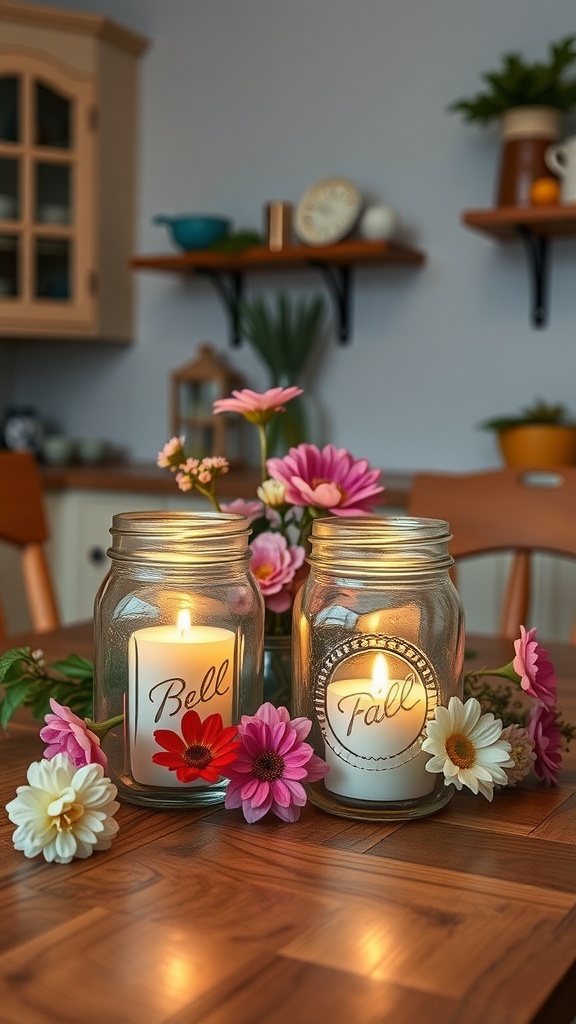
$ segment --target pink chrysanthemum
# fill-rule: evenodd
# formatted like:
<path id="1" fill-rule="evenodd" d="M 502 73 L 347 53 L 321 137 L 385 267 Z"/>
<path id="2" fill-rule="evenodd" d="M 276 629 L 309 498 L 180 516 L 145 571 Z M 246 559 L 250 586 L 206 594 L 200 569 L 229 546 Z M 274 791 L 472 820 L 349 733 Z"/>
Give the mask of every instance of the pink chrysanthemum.
<path id="1" fill-rule="evenodd" d="M 548 708 L 556 707 L 557 691 L 557 685 L 554 668 L 548 657 L 548 651 L 544 648 L 534 639 L 536 631 L 534 627 L 528 631 L 521 624 L 520 628 L 521 636 L 514 644 L 516 655 L 513 662 L 514 671 L 520 676 L 520 683 L 523 690 L 531 696 L 540 701 Z"/>
<path id="2" fill-rule="evenodd" d="M 249 422 L 259 425 L 266 425 L 275 413 L 285 412 L 285 403 L 295 398 L 303 393 L 300 387 L 291 386 L 286 388 L 274 387 L 262 393 L 255 392 L 249 389 L 233 390 L 232 397 L 216 400 L 213 404 L 213 412 L 217 414 L 225 412 L 237 412 L 244 416 Z"/>
<path id="3" fill-rule="evenodd" d="M 527 730 L 517 724 L 512 724 L 503 729 L 501 737 L 511 745 L 510 756 L 513 766 L 504 768 L 508 779 L 507 786 L 514 786 L 530 772 L 536 759 L 535 746 L 533 739 L 529 736 Z"/>
<path id="4" fill-rule="evenodd" d="M 250 823 L 257 821 L 270 810 L 285 822 L 296 822 L 307 799 L 303 784 L 317 781 L 326 775 L 328 767 L 322 759 L 315 755 L 311 746 L 304 741 L 311 728 L 311 721 L 305 718 L 291 719 L 285 707 L 275 708 L 271 703 L 264 703 L 254 716 L 243 716 L 238 728 L 241 744 L 236 760 L 222 771 L 230 780 L 224 804 L 228 808 L 242 808 L 245 819 Z"/>
<path id="5" fill-rule="evenodd" d="M 558 785 L 558 777 L 562 762 L 561 745 L 561 731 L 555 711 L 549 709 L 539 703 L 532 708 L 528 716 L 527 731 L 535 746 L 536 759 L 534 765 L 535 772 L 540 779 L 552 785 Z"/>
<path id="6" fill-rule="evenodd" d="M 270 476 L 284 484 L 286 489 L 285 499 L 289 503 L 301 507 L 311 506 L 339 516 L 361 515 L 372 511 L 376 498 L 385 489 L 379 484 L 380 470 L 371 469 L 367 460 L 363 459 L 356 460 L 346 449 L 339 449 L 329 444 L 321 450 L 311 444 L 302 444 L 292 449 L 282 458 L 272 458 L 267 461 L 267 468 Z"/>
<path id="7" fill-rule="evenodd" d="M 54 699 L 50 697 L 50 705 L 53 713 L 46 714 L 45 719 L 46 725 L 39 731 L 40 738 L 48 744 L 43 756 L 49 761 L 59 753 L 66 755 L 73 765 L 77 767 L 92 764 L 98 764 L 106 769 L 108 763 L 107 758 L 100 746 L 100 740 L 93 732 L 89 730 L 85 722 L 76 715 L 66 706 L 62 706 Z"/>
<path id="8" fill-rule="evenodd" d="M 305 550 L 300 546 L 289 546 L 284 536 L 275 532 L 265 532 L 256 536 L 251 545 L 252 555 L 250 569 L 258 584 L 264 598 L 266 607 L 274 612 L 280 613 L 288 610 L 292 604 L 293 596 L 290 587 L 298 570 L 304 562 Z"/>

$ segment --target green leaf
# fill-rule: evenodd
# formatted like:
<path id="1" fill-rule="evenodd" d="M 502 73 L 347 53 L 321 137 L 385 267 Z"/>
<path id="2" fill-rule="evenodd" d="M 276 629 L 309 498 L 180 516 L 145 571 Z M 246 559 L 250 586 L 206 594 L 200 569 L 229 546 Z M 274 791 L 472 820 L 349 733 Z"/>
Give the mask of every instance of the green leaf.
<path id="1" fill-rule="evenodd" d="M 4 696 L 0 704 L 0 724 L 5 730 L 10 719 L 16 710 L 25 703 L 29 695 L 30 687 L 30 679 L 22 679 L 18 682 L 15 682 L 7 688 Z"/>
<path id="2" fill-rule="evenodd" d="M 0 684 L 4 681 L 6 675 L 12 668 L 15 664 L 23 660 L 30 661 L 31 650 L 28 646 L 24 648 L 13 648 L 0 656 Z"/>
<path id="3" fill-rule="evenodd" d="M 76 654 L 72 654 L 65 659 L 52 663 L 52 669 L 59 673 L 72 679 L 83 680 L 93 679 L 93 666 L 92 662 Z"/>

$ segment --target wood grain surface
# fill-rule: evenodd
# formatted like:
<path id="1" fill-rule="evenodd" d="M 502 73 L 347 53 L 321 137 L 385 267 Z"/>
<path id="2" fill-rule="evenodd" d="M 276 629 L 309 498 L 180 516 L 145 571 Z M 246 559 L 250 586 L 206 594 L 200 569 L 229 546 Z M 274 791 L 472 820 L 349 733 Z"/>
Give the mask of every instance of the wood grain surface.
<path id="1" fill-rule="evenodd" d="M 438 814 L 413 823 L 369 824 L 338 819 L 307 805 L 299 822 L 288 826 L 273 818 L 248 826 L 238 810 L 154 811 L 124 804 L 117 814 L 121 829 L 111 849 L 65 866 L 27 859 L 12 846 L 13 826 L 3 813 L 0 825 L 0 1021 L 4 1024 L 371 1024 L 457 1024 L 564 1024 L 576 1016 L 576 750 L 566 756 L 560 786 L 551 790 L 532 777 L 518 788 L 497 794 L 492 802 L 461 792 Z M 0 743 L 2 804 L 24 783 L 27 764 L 43 754 L 35 724 L 23 714 Z M 24 638 L 53 656 L 75 651 L 91 655 L 91 629 L 87 625 Z M 552 644 L 564 716 L 576 722 L 576 648 Z M 480 664 L 499 665 L 510 659 L 509 643 L 471 637 Z"/>

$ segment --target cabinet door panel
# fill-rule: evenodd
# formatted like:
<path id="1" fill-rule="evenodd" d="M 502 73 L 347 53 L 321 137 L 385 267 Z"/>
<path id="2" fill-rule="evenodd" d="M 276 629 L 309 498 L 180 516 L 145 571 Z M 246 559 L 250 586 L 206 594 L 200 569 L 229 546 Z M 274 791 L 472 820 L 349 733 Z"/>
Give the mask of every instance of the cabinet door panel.
<path id="1" fill-rule="evenodd" d="M 10 266 L 0 273 L 0 316 L 3 327 L 31 331 L 36 324 L 41 333 L 70 332 L 89 334 L 96 330 L 95 271 L 97 256 L 95 227 L 94 172 L 96 148 L 93 112 L 95 88 L 94 78 L 68 69 L 59 62 L 13 51 L 0 55 L 0 227 L 13 220 Z"/>

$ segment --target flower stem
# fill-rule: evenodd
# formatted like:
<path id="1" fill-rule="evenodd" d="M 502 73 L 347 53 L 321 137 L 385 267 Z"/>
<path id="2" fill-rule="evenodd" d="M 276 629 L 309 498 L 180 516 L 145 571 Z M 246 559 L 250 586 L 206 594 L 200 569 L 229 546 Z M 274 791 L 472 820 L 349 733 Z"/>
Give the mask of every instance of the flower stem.
<path id="1" fill-rule="evenodd" d="M 121 714 L 110 719 L 100 722 L 95 722 L 88 718 L 84 718 L 87 728 L 101 739 L 113 728 L 117 725 L 121 724 L 124 720 L 124 714 Z"/>
<path id="2" fill-rule="evenodd" d="M 261 469 L 262 483 L 266 480 L 268 475 L 267 470 L 267 448 L 266 427 L 261 423 L 258 424 L 258 429 L 260 441 Z"/>

